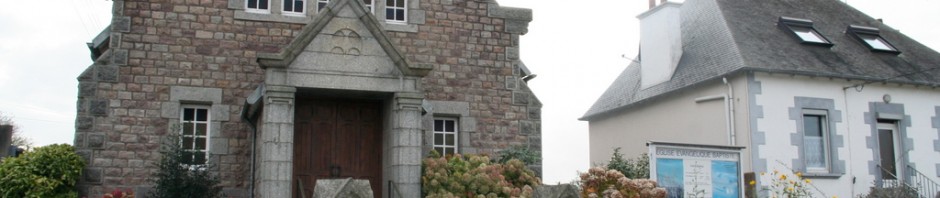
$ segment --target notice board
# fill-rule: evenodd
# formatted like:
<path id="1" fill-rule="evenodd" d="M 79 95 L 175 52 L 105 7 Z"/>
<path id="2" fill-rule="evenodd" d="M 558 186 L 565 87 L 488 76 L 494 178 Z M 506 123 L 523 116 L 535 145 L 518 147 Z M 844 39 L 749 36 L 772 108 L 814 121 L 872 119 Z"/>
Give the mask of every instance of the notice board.
<path id="1" fill-rule="evenodd" d="M 741 152 L 745 147 L 658 142 L 648 142 L 651 179 L 657 182 L 660 187 L 666 188 L 668 198 L 734 198 L 743 197 L 743 177 L 741 167 Z"/>

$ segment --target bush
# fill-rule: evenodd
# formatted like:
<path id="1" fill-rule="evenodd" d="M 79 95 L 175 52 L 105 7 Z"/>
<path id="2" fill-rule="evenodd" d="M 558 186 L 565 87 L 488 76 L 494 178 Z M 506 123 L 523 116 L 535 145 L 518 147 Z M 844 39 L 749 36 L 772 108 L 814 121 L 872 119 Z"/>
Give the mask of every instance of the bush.
<path id="1" fill-rule="evenodd" d="M 536 165 L 541 161 L 540 152 L 535 150 L 530 149 L 524 146 L 516 146 L 497 152 L 497 158 L 494 158 L 493 163 L 505 163 L 512 159 L 517 159 L 521 161 L 526 165 Z"/>
<path id="2" fill-rule="evenodd" d="M 157 177 L 152 181 L 155 183 L 154 190 L 150 192 L 148 197 L 165 198 L 187 197 L 194 198 L 213 198 L 222 196 L 222 190 L 219 178 L 210 174 L 209 167 L 203 166 L 187 166 L 183 165 L 184 151 L 179 144 L 179 137 L 175 135 L 171 135 L 166 138 L 160 151 L 163 156 L 159 162 L 155 163 L 158 169 L 154 176 Z"/>
<path id="3" fill-rule="evenodd" d="M 5 158 L 0 165 L 0 197 L 67 197 L 69 198 L 78 196 L 75 188 L 76 181 L 80 178 L 85 162 L 75 152 L 72 146 L 64 144 L 56 144 L 35 148 L 32 152 L 28 152 L 19 157 Z"/>
<path id="4" fill-rule="evenodd" d="M 648 154 L 642 154 L 634 159 L 626 160 L 623 156 L 619 151 L 621 148 L 614 148 L 614 152 L 612 156 L 610 161 L 607 166 L 607 169 L 616 170 L 624 174 L 626 178 L 641 179 L 649 179 L 649 158 Z"/>
<path id="5" fill-rule="evenodd" d="M 918 198 L 919 196 L 916 190 L 908 186 L 904 185 L 904 186 L 891 187 L 887 188 L 883 188 L 871 187 L 869 194 L 865 196 L 860 196 L 867 198 Z"/>
<path id="6" fill-rule="evenodd" d="M 590 169 L 587 173 L 580 173 L 581 197 L 588 198 L 604 197 L 607 198 L 666 198 L 666 189 L 657 187 L 657 182 L 646 179 L 631 179 L 626 177 L 617 170 L 611 170 L 601 167 L 595 167 Z"/>
<path id="7" fill-rule="evenodd" d="M 436 152 L 432 152 L 431 157 L 425 159 L 423 163 L 422 188 L 426 197 L 462 197 L 466 198 L 491 197 L 531 197 L 534 186 L 540 185 L 540 179 L 534 176 L 534 172 L 528 169 L 522 161 L 515 159 L 510 160 L 502 164 L 487 164 L 491 161 L 488 157 L 471 155 L 466 156 L 456 155 L 441 158 Z"/>

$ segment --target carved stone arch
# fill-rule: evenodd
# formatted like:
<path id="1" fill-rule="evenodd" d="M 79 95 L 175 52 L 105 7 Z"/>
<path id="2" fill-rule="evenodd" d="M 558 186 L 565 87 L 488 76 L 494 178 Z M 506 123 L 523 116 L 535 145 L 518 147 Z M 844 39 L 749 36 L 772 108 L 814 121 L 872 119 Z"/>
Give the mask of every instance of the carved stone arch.
<path id="1" fill-rule="evenodd" d="M 332 42 L 334 47 L 331 52 L 338 54 L 352 55 L 357 56 L 361 54 L 360 50 L 362 46 L 362 37 L 354 30 L 347 28 L 343 28 L 338 30 L 332 34 Z"/>

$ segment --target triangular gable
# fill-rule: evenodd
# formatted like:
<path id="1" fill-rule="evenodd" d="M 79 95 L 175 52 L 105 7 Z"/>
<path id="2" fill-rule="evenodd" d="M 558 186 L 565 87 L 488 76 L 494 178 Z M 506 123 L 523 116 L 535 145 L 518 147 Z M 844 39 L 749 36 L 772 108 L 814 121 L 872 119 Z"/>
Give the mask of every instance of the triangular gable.
<path id="1" fill-rule="evenodd" d="M 359 0 L 331 0 L 327 7 L 322 9 L 312 22 L 308 24 L 301 30 L 300 34 L 278 53 L 258 53 L 258 62 L 262 68 L 288 68 L 304 53 L 307 48 L 327 47 L 317 43 L 310 44 L 320 36 L 328 35 L 334 37 L 330 39 L 333 44 L 342 45 L 367 45 L 377 43 L 379 48 L 403 75 L 423 77 L 432 69 L 432 65 L 420 64 L 410 65 L 405 57 L 390 41 L 378 20 L 366 11 L 364 4 Z M 363 49 L 352 47 L 330 47 L 329 51 L 335 54 L 360 55 Z M 321 32 L 332 23 L 344 23 L 355 28 L 343 29 L 333 32 Z M 358 41 L 362 36 L 373 37 L 364 44 Z M 356 29 L 368 31 L 356 33 Z M 355 19 L 350 23 L 349 18 Z"/>

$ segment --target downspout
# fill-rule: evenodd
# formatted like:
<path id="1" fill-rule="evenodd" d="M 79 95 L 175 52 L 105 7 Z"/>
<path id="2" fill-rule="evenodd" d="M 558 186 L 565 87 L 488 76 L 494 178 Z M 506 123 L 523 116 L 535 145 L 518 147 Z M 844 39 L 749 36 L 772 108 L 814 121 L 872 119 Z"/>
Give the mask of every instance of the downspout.
<path id="1" fill-rule="evenodd" d="M 726 77 L 723 77 L 722 80 L 724 84 L 728 86 L 728 93 L 725 98 L 726 106 L 726 113 L 730 138 L 730 145 L 735 146 L 736 144 L 736 135 L 735 128 L 734 104 L 733 100 L 734 93 L 732 84 L 728 81 Z"/>
<path id="2" fill-rule="evenodd" d="M 256 123 L 257 119 L 253 120 L 250 118 L 256 117 L 256 113 L 262 104 L 258 104 L 263 100 L 263 94 L 265 90 L 265 85 L 262 83 L 257 87 L 255 91 L 246 98 L 241 114 L 242 121 L 247 122 L 250 128 L 252 133 L 251 138 L 251 153 L 250 166 L 249 189 L 249 197 L 254 198 L 255 188 L 255 180 L 256 158 L 257 132 L 258 132 Z"/>
<path id="3" fill-rule="evenodd" d="M 246 117 L 242 117 L 243 121 L 246 121 L 251 129 L 252 133 L 251 140 L 251 154 L 249 188 L 249 198 L 254 198 L 255 168 L 256 164 L 255 159 L 256 161 L 256 142 L 257 128 L 256 124 Z"/>

